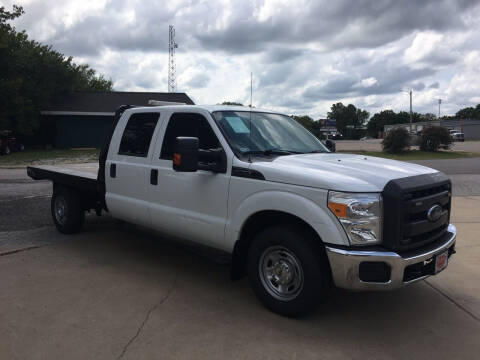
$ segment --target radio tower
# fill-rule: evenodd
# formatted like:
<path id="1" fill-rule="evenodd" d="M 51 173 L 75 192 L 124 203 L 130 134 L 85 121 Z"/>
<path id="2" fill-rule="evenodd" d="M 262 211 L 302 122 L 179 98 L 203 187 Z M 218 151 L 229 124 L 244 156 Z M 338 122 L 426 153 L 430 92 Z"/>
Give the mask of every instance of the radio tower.
<path id="1" fill-rule="evenodd" d="M 176 77 L 175 50 L 178 46 L 175 40 L 175 30 L 173 25 L 169 25 L 169 49 L 168 72 L 168 92 L 176 92 L 177 88 Z"/>

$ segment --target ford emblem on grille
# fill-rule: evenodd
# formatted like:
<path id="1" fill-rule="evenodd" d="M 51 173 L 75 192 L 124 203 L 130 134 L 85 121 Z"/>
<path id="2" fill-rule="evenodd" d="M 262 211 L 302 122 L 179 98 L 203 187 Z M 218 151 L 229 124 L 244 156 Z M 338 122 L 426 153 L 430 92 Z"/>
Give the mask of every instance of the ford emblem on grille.
<path id="1" fill-rule="evenodd" d="M 430 222 L 435 222 L 441 217 L 442 213 L 442 208 L 440 205 L 436 204 L 437 205 L 434 205 L 429 209 L 427 213 L 427 217 Z"/>

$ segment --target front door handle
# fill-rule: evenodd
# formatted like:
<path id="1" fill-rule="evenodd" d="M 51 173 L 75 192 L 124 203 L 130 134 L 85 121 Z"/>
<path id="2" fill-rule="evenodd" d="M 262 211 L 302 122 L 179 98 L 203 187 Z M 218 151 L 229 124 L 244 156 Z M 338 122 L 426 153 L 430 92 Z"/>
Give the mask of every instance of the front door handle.
<path id="1" fill-rule="evenodd" d="M 116 164 L 112 163 L 110 165 L 110 176 L 111 178 L 115 178 L 116 176 Z"/>
<path id="2" fill-rule="evenodd" d="M 158 169 L 151 169 L 150 180 L 150 184 L 153 185 L 157 185 L 158 183 Z"/>

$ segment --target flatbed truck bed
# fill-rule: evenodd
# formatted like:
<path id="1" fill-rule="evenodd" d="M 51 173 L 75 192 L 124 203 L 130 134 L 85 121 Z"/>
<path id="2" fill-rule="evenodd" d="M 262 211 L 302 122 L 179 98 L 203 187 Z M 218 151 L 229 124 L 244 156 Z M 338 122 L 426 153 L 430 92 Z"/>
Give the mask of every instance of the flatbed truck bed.
<path id="1" fill-rule="evenodd" d="M 36 180 L 49 180 L 59 184 L 70 186 L 83 190 L 96 191 L 97 189 L 97 181 L 99 165 L 98 163 L 85 163 L 81 164 L 49 165 L 27 166 L 27 172 L 30 177 Z"/>
<path id="2" fill-rule="evenodd" d="M 54 192 L 56 187 L 65 187 L 76 192 L 80 195 L 83 210 L 95 210 L 99 216 L 102 210 L 107 210 L 105 202 L 104 182 L 100 180 L 98 175 L 99 171 L 99 163 L 83 163 L 81 164 L 43 165 L 27 166 L 27 172 L 28 176 L 36 180 L 48 180 L 52 181 L 54 188 Z"/>

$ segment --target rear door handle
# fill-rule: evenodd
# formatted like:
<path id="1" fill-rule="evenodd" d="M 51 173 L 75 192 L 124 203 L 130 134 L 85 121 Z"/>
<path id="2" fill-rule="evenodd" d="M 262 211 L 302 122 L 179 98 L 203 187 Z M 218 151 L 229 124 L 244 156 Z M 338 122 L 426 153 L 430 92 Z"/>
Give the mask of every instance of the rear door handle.
<path id="1" fill-rule="evenodd" d="M 150 184 L 153 185 L 157 185 L 158 183 L 158 169 L 151 169 L 150 180 Z"/>
<path id="2" fill-rule="evenodd" d="M 112 163 L 110 165 L 110 176 L 111 178 L 115 178 L 116 176 L 116 164 Z"/>

